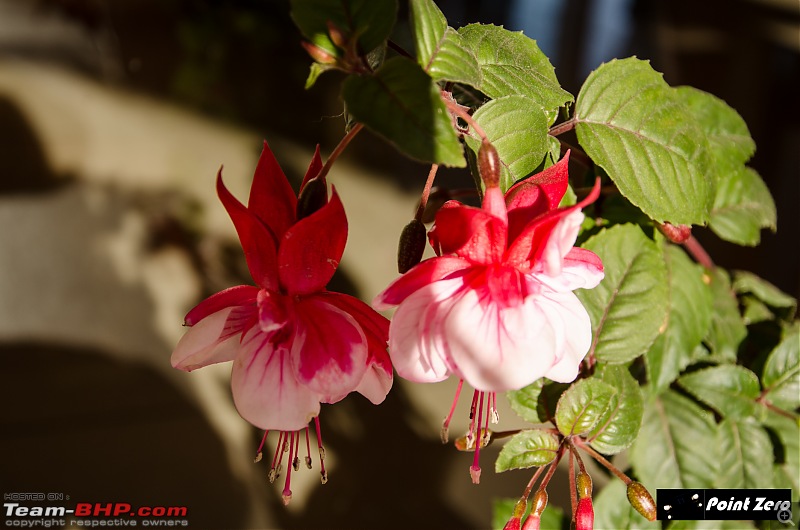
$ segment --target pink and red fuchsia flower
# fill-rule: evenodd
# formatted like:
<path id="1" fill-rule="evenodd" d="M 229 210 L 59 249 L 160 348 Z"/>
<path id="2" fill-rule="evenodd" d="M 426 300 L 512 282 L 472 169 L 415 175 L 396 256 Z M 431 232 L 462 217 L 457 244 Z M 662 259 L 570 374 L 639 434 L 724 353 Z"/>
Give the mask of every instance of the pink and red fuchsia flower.
<path id="1" fill-rule="evenodd" d="M 568 187 L 568 154 L 560 162 L 541 173 L 514 185 L 504 196 L 497 184 L 488 182 L 481 209 L 449 200 L 436 215 L 434 228 L 429 232 L 429 241 L 438 256 L 424 261 L 396 280 L 374 300 L 373 306 L 380 310 L 398 305 L 389 329 L 389 352 L 398 375 L 415 382 L 439 382 L 454 374 L 474 387 L 467 447 L 476 449 L 475 460 L 470 470 L 474 482 L 479 482 L 478 450 L 487 443 L 489 417 L 495 418 L 496 392 L 519 389 L 544 376 L 557 382 L 571 382 L 577 376 L 580 364 L 591 345 L 591 324 L 588 314 L 572 290 L 595 287 L 604 276 L 600 258 L 592 252 L 573 246 L 584 217 L 580 210 L 599 196 L 599 180 L 588 197 L 572 207 L 557 208 Z M 443 440 L 450 420 L 449 415 L 443 426 Z"/>
<path id="2" fill-rule="evenodd" d="M 255 286 L 243 285 L 229 288 L 204 300 L 186 315 L 185 324 L 192 327 L 177 344 L 171 359 L 173 367 L 187 371 L 220 362 L 233 361 L 232 388 L 235 404 L 242 418 L 267 431 L 281 431 L 269 478 L 274 479 L 281 469 L 282 452 L 289 452 L 289 462 L 297 470 L 300 430 L 304 429 L 308 451 L 308 422 L 315 419 L 323 483 L 326 479 L 318 418 L 321 403 L 334 403 L 356 390 L 375 404 L 382 402 L 392 385 L 392 368 L 386 349 L 389 322 L 366 304 L 351 296 L 325 290 L 343 255 L 347 234 L 347 222 L 343 206 L 334 188 L 329 199 L 326 182 L 317 177 L 322 167 L 318 149 L 302 182 L 299 202 L 266 142 L 253 178 L 248 205 L 244 206 L 223 185 L 220 168 L 216 189 L 237 230 Z M 287 467 L 284 502 L 291 498 L 290 482 L 291 468 Z M 310 455 L 305 460 L 310 468 Z"/>

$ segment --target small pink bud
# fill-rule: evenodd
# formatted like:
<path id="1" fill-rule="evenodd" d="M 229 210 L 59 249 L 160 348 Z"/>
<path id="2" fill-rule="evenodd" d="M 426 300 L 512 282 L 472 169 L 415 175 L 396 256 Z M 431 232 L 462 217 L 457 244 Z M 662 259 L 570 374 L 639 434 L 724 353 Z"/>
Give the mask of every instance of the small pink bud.
<path id="1" fill-rule="evenodd" d="M 632 481 L 627 485 L 627 496 L 630 503 L 640 514 L 650 521 L 655 521 L 657 513 L 656 505 L 652 497 L 646 488 L 640 482 Z"/>
<path id="2" fill-rule="evenodd" d="M 328 19 L 327 25 L 330 38 L 333 43 L 340 48 L 346 49 L 348 44 L 348 39 L 345 34 L 336 24 L 329 20 Z"/>
<path id="3" fill-rule="evenodd" d="M 516 503 L 511 517 L 502 530 L 521 530 L 521 519 L 525 512 L 527 505 L 527 500 L 523 498 Z"/>
<path id="4" fill-rule="evenodd" d="M 691 235 L 691 226 L 685 225 L 674 225 L 666 221 L 665 223 L 657 225 L 660 232 L 664 235 L 671 241 L 675 243 L 682 243 L 689 239 Z"/>
<path id="5" fill-rule="evenodd" d="M 548 502 L 548 494 L 544 489 L 537 491 L 534 497 L 532 509 L 521 530 L 539 530 L 540 528 L 541 518 L 542 514 L 546 507 Z"/>
<path id="6" fill-rule="evenodd" d="M 575 516 L 576 526 L 576 530 L 593 530 L 593 525 L 594 517 L 593 506 L 591 497 L 584 497 L 579 500 Z"/>
<path id="7" fill-rule="evenodd" d="M 337 63 L 337 58 L 322 48 L 310 42 L 303 41 L 300 43 L 312 59 L 321 64 L 329 65 Z"/>

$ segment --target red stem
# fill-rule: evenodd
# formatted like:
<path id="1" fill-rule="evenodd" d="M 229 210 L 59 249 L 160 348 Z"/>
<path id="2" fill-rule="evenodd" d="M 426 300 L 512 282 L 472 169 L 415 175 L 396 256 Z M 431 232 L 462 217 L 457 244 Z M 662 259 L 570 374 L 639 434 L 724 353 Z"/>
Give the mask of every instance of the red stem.
<path id="1" fill-rule="evenodd" d="M 577 122 L 576 118 L 572 118 L 564 122 L 554 126 L 550 128 L 549 133 L 552 136 L 557 136 L 564 133 L 574 129 Z"/>
<path id="2" fill-rule="evenodd" d="M 421 221 L 424 211 L 426 207 L 432 186 L 439 166 L 436 164 L 432 164 L 420 199 L 420 203 L 415 216 L 415 219 Z"/>
<path id="3" fill-rule="evenodd" d="M 690 236 L 686 241 L 682 243 L 684 247 L 695 260 L 705 268 L 709 270 L 715 270 L 715 265 L 709 255 L 694 236 Z"/>
<path id="4" fill-rule="evenodd" d="M 469 113 L 456 102 L 443 97 L 442 100 L 449 110 L 465 121 L 481 138 L 483 140 L 489 141 L 485 132 Z"/>
<path id="5" fill-rule="evenodd" d="M 333 164 L 353 139 L 363 128 L 363 124 L 357 122 L 342 139 L 328 158 L 317 176 L 321 179 L 327 176 Z"/>
<path id="6" fill-rule="evenodd" d="M 580 439 L 576 437 L 572 439 L 572 442 L 586 452 L 610 471 L 627 485 L 633 481 L 628 476 L 623 473 L 615 466 L 601 455 Z"/>

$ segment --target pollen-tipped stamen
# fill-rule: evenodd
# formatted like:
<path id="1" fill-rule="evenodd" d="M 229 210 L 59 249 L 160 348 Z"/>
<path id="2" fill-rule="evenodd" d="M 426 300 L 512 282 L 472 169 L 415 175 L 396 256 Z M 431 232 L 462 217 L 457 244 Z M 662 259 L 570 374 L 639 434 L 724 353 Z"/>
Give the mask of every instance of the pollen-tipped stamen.
<path id="1" fill-rule="evenodd" d="M 282 500 L 284 505 L 288 505 L 292 497 L 292 492 L 290 486 L 293 465 L 287 465 L 287 473 L 284 488 L 282 494 Z M 293 431 L 287 434 L 286 438 L 288 443 L 284 445 L 288 446 L 289 452 L 287 463 L 293 463 L 296 446 L 295 442 L 296 432 Z"/>
<path id="2" fill-rule="evenodd" d="M 306 425 L 305 432 L 305 437 L 307 453 L 305 459 L 306 466 L 308 469 L 312 469 L 312 459 L 310 455 L 309 427 Z"/>
<path id="3" fill-rule="evenodd" d="M 475 432 L 475 442 L 476 440 L 475 452 L 472 466 L 470 468 L 470 475 L 474 484 L 479 484 L 480 481 L 481 469 L 479 465 L 479 461 L 480 449 L 483 442 L 484 434 L 481 430 L 481 426 L 483 417 L 484 392 L 475 392 L 480 395 L 479 402 L 477 424 L 477 432 Z"/>
<path id="4" fill-rule="evenodd" d="M 449 426 L 453 416 L 463 385 L 463 379 L 461 379 L 458 384 L 455 395 L 449 412 L 447 416 L 443 422 L 441 431 L 440 433 L 440 437 L 443 444 L 447 444 L 449 440 Z"/>
<path id="5" fill-rule="evenodd" d="M 284 438 L 287 433 L 281 431 L 279 434 L 279 438 L 273 458 L 268 476 L 270 483 L 272 483 L 280 476 L 281 466 L 281 462 L 282 458 L 279 459 L 279 456 L 283 457 L 282 456 L 283 451 L 282 450 L 284 444 L 283 442 Z"/>
<path id="6" fill-rule="evenodd" d="M 263 457 L 263 450 L 267 436 L 270 430 L 266 430 L 258 447 L 256 456 L 254 459 L 254 463 L 257 463 L 261 461 Z"/>
<path id="7" fill-rule="evenodd" d="M 321 434 L 321 430 L 318 416 L 313 419 L 315 419 L 315 425 L 317 436 L 319 454 L 320 458 L 321 478 L 321 483 L 326 484 L 328 480 L 327 472 L 325 469 L 324 461 L 325 457 L 325 450 L 323 446 Z"/>

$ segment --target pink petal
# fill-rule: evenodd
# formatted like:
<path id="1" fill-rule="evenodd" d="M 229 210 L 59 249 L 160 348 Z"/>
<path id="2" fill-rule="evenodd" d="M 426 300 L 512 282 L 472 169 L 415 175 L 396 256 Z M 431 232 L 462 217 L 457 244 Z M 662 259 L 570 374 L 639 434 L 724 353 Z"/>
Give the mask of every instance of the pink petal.
<path id="1" fill-rule="evenodd" d="M 434 282 L 416 291 L 403 301 L 392 318 L 389 334 L 389 351 L 393 366 L 401 377 L 414 382 L 437 382 L 446 379 L 453 371 L 449 358 L 447 338 L 441 331 L 442 321 L 446 316 L 454 296 L 463 285 L 463 279 L 457 278 Z"/>
<path id="2" fill-rule="evenodd" d="M 275 239 L 269 229 L 228 191 L 223 182 L 220 168 L 217 178 L 217 191 L 221 201 L 226 209 L 233 222 L 239 237 L 252 278 L 261 287 L 276 291 L 279 288 Z"/>
<path id="3" fill-rule="evenodd" d="M 393 382 L 393 372 L 391 362 L 385 348 L 382 350 L 375 348 L 371 345 L 369 350 L 374 354 L 373 360 L 370 364 L 361 381 L 355 390 L 362 394 L 374 404 L 380 404 L 385 398 L 392 386 Z"/>
<path id="4" fill-rule="evenodd" d="M 342 396 L 354 390 L 358 385 L 363 377 L 367 367 L 368 353 L 368 344 L 363 330 L 351 315 L 328 303 L 321 297 L 308 297 L 297 302 L 294 306 L 294 336 L 292 340 L 291 353 L 296 377 L 301 383 L 323 396 L 323 401 L 332 400 L 334 396 Z"/>
<path id="5" fill-rule="evenodd" d="M 516 183 L 506 192 L 506 202 L 508 206 L 509 230 L 509 240 L 515 239 L 528 222 L 542 214 L 557 208 L 566 191 L 568 184 L 568 164 L 570 151 L 569 150 L 559 162 L 539 173 Z"/>
<path id="6" fill-rule="evenodd" d="M 248 209 L 256 215 L 272 232 L 278 241 L 295 221 L 297 198 L 287 179 L 266 141 L 264 141 L 264 146 L 256 168 L 249 196 Z"/>
<path id="7" fill-rule="evenodd" d="M 507 229 L 505 221 L 481 209 L 462 205 L 458 207 L 441 208 L 436 216 L 435 226 L 431 231 L 429 236 L 439 255 L 456 254 L 475 263 L 487 264 L 499 261 L 505 251 L 507 239 Z"/>
<path id="8" fill-rule="evenodd" d="M 442 327 L 443 339 L 448 344 L 450 356 L 465 380 L 478 390 L 497 392 L 518 389 L 543 376 L 556 361 L 557 331 L 547 324 L 548 320 L 540 307 L 533 302 L 534 296 L 526 298 L 524 303 L 509 307 L 492 299 L 486 292 L 465 288 L 462 294 L 453 301 Z"/>
<path id="9" fill-rule="evenodd" d="M 551 326 L 558 327 L 563 330 L 564 340 L 557 356 L 557 362 L 543 375 L 552 380 L 564 383 L 572 382 L 577 376 L 580 364 L 588 352 L 592 342 L 591 321 L 583 305 L 572 292 L 565 293 L 549 293 L 537 299 L 536 303 L 549 318 Z"/>
<path id="10" fill-rule="evenodd" d="M 274 430 L 291 431 L 304 428 L 312 418 L 319 414 L 320 407 L 318 394 L 298 382 L 294 375 L 290 353 L 286 343 L 274 344 L 267 339 L 266 335 L 255 329 L 245 337 L 242 346 L 242 352 L 233 364 L 231 383 L 235 405 L 241 416 L 250 423 L 264 430 Z"/>
<path id="11" fill-rule="evenodd" d="M 278 254 L 280 280 L 288 294 L 294 295 L 311 293 L 321 291 L 327 285 L 337 268 L 345 247 L 347 236 L 347 221 L 342 204 L 334 188 L 330 202 L 312 214 L 300 220 L 286 232 L 281 242 Z"/>
<path id="12" fill-rule="evenodd" d="M 241 306 L 255 304 L 257 294 L 259 289 L 253 286 L 244 285 L 229 288 L 214 294 L 204 300 L 187 313 L 184 319 L 185 325 L 190 326 L 194 325 L 204 318 L 225 308 L 233 306 Z"/>
<path id="13" fill-rule="evenodd" d="M 373 300 L 372 306 L 379 310 L 384 310 L 399 304 L 409 296 L 426 285 L 444 278 L 455 272 L 468 268 L 472 266 L 467 260 L 454 256 L 445 256 L 425 260 L 398 278 Z"/>
<path id="14" fill-rule="evenodd" d="M 542 257 L 552 232 L 563 218 L 578 211 L 598 198 L 600 191 L 600 179 L 597 178 L 594 187 L 588 196 L 576 205 L 551 211 L 544 214 L 529 222 L 520 233 L 510 244 L 505 257 L 507 262 L 522 269 L 531 269 Z M 567 239 L 568 231 L 557 239 L 558 248 Z"/>
<path id="15" fill-rule="evenodd" d="M 185 371 L 189 371 L 209 365 L 234 360 L 239 350 L 239 335 L 231 330 L 227 325 L 228 319 L 234 309 L 229 307 L 207 316 L 192 327 L 181 337 L 172 354 L 171 359 L 172 366 Z"/>
<path id="16" fill-rule="evenodd" d="M 316 149 L 300 187 L 301 192 L 309 180 L 316 177 L 319 173 L 323 166 L 320 155 L 320 151 L 319 144 L 317 144 Z"/>

